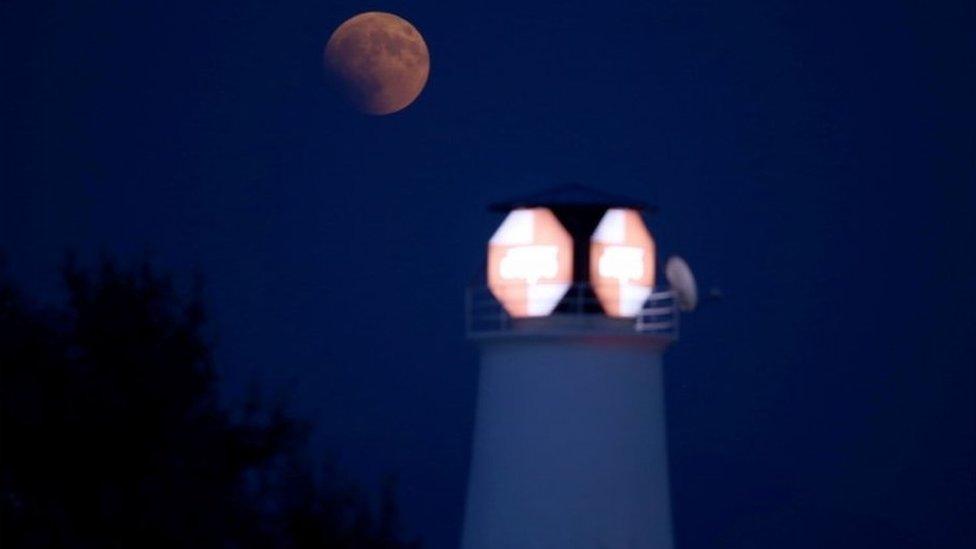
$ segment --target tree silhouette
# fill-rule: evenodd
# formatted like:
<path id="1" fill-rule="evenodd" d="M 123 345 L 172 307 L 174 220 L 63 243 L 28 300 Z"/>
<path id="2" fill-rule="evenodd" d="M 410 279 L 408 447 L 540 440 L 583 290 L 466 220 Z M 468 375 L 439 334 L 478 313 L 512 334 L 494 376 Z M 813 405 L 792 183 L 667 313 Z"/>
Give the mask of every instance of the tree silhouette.
<path id="1" fill-rule="evenodd" d="M 334 467 L 316 473 L 305 453 L 306 426 L 286 415 L 280 407 L 267 409 L 254 399 L 236 413 L 219 405 L 211 347 L 201 333 L 206 315 L 199 286 L 188 296 L 180 296 L 169 279 L 155 273 L 148 264 L 126 270 L 107 260 L 94 275 L 69 260 L 62 273 L 69 299 L 62 307 L 44 308 L 28 301 L 0 269 L 0 522 L 0 546 L 9 547 L 289 547 L 385 548 L 416 547 L 397 538 L 393 483 L 386 485 L 377 518 L 360 490 L 340 484 Z"/>

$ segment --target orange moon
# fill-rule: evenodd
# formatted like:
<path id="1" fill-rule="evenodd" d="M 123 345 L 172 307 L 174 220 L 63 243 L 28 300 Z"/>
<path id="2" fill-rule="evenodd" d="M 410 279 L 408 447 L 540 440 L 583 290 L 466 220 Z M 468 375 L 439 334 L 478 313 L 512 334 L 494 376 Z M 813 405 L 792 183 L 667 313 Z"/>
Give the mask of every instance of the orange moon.
<path id="1" fill-rule="evenodd" d="M 347 96 L 361 111 L 375 115 L 384 115 L 399 111 L 411 104 L 420 94 L 428 79 L 430 64 L 428 48 L 421 35 L 411 23 L 393 14 L 381 12 L 367 12 L 355 16 L 342 23 L 332 34 L 325 47 L 324 54 L 326 68 L 339 84 Z"/>

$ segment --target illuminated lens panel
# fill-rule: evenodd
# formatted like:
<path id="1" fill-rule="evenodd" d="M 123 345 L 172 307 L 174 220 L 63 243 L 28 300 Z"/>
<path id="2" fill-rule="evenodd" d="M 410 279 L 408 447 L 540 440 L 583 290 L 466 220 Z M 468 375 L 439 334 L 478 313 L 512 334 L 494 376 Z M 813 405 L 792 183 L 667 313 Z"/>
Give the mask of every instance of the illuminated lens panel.
<path id="1" fill-rule="evenodd" d="M 637 211 L 629 209 L 609 209 L 602 218 L 591 238 L 590 247 L 590 280 L 599 301 L 607 315 L 617 317 L 635 317 L 652 291 L 655 274 L 655 243 Z"/>
<path id="2" fill-rule="evenodd" d="M 490 240 L 488 250 L 488 288 L 512 317 L 532 317 L 549 315 L 569 289 L 572 282 L 572 238 L 548 208 L 513 209 L 505 219 Z"/>

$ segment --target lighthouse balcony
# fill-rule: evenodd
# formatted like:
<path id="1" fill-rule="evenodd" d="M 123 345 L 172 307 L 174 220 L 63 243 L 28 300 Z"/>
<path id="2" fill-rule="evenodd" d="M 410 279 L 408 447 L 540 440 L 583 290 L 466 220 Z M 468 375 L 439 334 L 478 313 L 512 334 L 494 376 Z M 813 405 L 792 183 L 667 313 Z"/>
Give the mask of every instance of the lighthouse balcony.
<path id="1" fill-rule="evenodd" d="M 678 340 L 680 316 L 675 295 L 669 288 L 656 288 L 646 297 L 630 298 L 641 300 L 630 307 L 624 308 L 637 311 L 633 316 L 619 317 L 607 315 L 591 284 L 579 283 L 571 286 L 552 311 L 547 314 L 539 314 L 512 316 L 487 286 L 477 285 L 468 287 L 466 293 L 466 335 L 472 339 L 526 336 L 618 336 L 647 338 L 666 344 Z"/>

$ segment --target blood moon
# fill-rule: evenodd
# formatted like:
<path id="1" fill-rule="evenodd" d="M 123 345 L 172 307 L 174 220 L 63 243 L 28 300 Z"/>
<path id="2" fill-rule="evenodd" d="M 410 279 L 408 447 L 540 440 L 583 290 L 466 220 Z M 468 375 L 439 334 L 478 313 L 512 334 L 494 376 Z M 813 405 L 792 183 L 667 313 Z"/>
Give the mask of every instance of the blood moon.
<path id="1" fill-rule="evenodd" d="M 422 91 L 428 78 L 430 65 L 428 48 L 422 36 L 411 23 L 393 14 L 382 12 L 366 12 L 355 16 L 342 23 L 333 33 L 325 46 L 324 55 L 326 68 L 350 100 L 363 112 L 375 115 L 384 115 L 399 111 L 412 103 Z"/>

